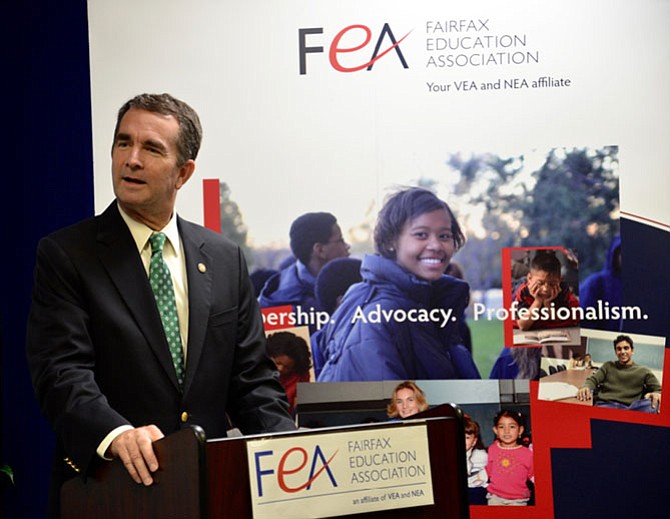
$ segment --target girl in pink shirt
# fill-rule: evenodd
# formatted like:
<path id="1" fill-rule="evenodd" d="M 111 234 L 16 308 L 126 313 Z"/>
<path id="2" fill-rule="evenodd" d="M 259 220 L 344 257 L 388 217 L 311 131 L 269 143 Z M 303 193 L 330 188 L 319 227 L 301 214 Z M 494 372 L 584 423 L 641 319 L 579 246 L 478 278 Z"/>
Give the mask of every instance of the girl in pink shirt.
<path id="1" fill-rule="evenodd" d="M 527 482 L 534 482 L 534 476 L 532 451 L 520 443 L 524 430 L 524 419 L 522 414 L 516 411 L 502 410 L 495 416 L 493 430 L 497 440 L 488 449 L 488 460 L 486 468 L 489 478 L 489 484 L 487 488 L 487 499 L 489 505 L 504 505 L 523 506 L 527 505 L 531 495 Z"/>

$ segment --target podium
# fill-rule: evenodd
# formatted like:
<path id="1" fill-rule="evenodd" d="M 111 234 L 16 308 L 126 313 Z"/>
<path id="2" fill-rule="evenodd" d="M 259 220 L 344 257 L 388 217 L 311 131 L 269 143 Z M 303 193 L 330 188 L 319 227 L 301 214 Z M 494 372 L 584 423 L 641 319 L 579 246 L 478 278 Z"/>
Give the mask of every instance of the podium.
<path id="1" fill-rule="evenodd" d="M 395 509 L 356 513 L 351 517 L 362 518 L 397 518 L 399 513 L 404 519 L 425 518 L 468 518 L 469 512 L 462 411 L 456 405 L 444 404 L 402 421 L 355 425 L 338 428 L 304 429 L 292 432 L 207 440 L 201 427 L 193 427 L 179 431 L 154 443 L 160 467 L 154 475 L 154 484 L 148 487 L 134 483 L 119 460 L 106 463 L 87 479 L 77 478 L 67 481 L 61 489 L 61 514 L 63 519 L 96 518 L 181 518 L 240 519 L 253 518 L 247 444 L 251 440 L 289 438 L 299 445 L 302 435 L 311 436 L 325 434 L 352 435 L 364 431 L 373 434 L 381 434 L 418 424 L 425 425 L 427 436 L 434 504 Z"/>

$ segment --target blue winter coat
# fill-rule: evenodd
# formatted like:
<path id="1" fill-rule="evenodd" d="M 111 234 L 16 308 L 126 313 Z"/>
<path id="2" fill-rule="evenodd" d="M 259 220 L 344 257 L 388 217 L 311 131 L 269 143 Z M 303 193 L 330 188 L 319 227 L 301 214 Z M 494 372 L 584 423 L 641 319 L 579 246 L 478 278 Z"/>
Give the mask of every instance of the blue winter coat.
<path id="1" fill-rule="evenodd" d="M 282 270 L 268 279 L 264 286 L 258 299 L 260 308 L 264 308 L 287 305 L 300 306 L 306 312 L 313 308 L 316 309 L 317 305 L 314 290 L 315 278 L 301 262 L 297 261 L 291 265 Z"/>
<path id="2" fill-rule="evenodd" d="M 513 357 L 512 357 L 510 348 L 503 347 L 498 357 L 493 366 L 489 376 L 490 379 L 516 379 L 519 371 L 518 367 Z"/>
<path id="3" fill-rule="evenodd" d="M 319 382 L 435 379 L 468 379 L 481 378 L 469 351 L 464 347 L 460 338 L 458 322 L 468 304 L 469 290 L 467 283 L 446 275 L 431 283 L 419 279 L 393 261 L 377 255 L 368 255 L 363 260 L 361 272 L 364 281 L 349 288 L 340 307 L 335 312 L 330 323 L 323 330 L 319 341 L 326 362 L 318 378 Z M 410 322 L 402 317 L 412 316 L 420 322 Z M 421 322 L 430 316 L 434 317 L 433 321 Z M 449 318 L 444 322 L 445 313 Z"/>

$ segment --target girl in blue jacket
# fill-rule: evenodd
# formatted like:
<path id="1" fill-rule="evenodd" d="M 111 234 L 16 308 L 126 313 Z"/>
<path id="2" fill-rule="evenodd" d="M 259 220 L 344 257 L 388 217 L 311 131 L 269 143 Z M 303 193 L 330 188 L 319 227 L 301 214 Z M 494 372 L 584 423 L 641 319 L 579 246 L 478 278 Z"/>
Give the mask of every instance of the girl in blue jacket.
<path id="1" fill-rule="evenodd" d="M 368 255 L 363 259 L 361 270 L 363 281 L 351 287 L 327 326 L 318 335 L 318 346 L 326 361 L 318 378 L 318 382 L 481 378 L 470 354 L 462 343 L 458 324 L 468 303 L 469 289 L 467 283 L 444 274 L 452 256 L 466 241 L 456 219 L 447 204 L 426 189 L 408 188 L 392 195 L 380 211 L 374 233 L 376 254 Z"/>

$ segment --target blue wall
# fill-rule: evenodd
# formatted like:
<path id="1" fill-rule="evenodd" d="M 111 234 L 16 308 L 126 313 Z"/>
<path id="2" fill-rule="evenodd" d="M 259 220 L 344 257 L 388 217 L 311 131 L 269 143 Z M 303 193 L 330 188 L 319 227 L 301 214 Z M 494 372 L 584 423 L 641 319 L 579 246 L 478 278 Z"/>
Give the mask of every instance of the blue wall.
<path id="1" fill-rule="evenodd" d="M 24 354 L 25 325 L 29 306 L 36 244 L 40 237 L 53 230 L 93 214 L 93 183 L 87 18 L 85 0 L 62 2 L 32 1 L 16 3 L 6 15 L 8 42 L 2 53 L 10 50 L 2 84 L 10 89 L 10 96 L 6 97 L 5 135 L 9 136 L 10 161 L 5 162 L 2 191 L 3 229 L 2 244 L 12 246 L 5 252 L 6 285 L 3 291 L 2 336 L 2 438 L 0 465 L 9 464 L 15 472 L 15 486 L 0 482 L 0 499 L 6 518 L 35 518 L 44 516 L 53 441 L 51 429 L 40 413 L 33 394 Z"/>

